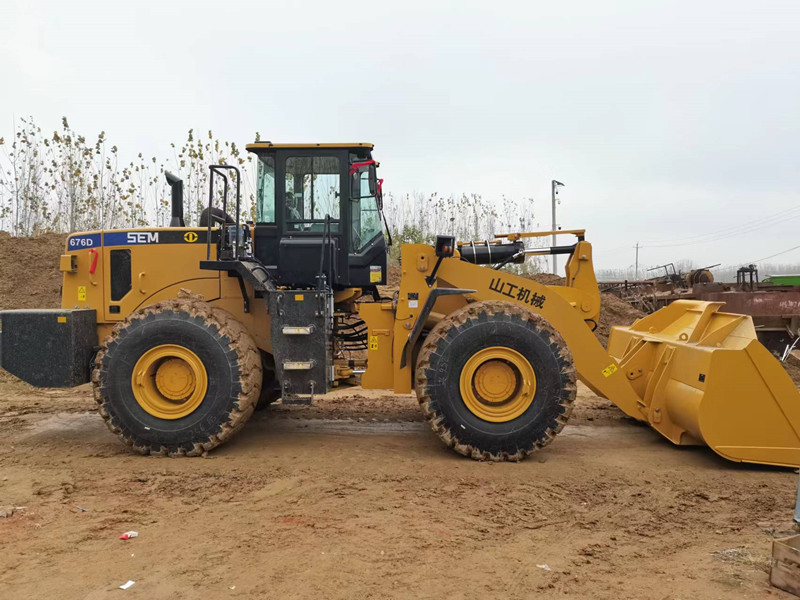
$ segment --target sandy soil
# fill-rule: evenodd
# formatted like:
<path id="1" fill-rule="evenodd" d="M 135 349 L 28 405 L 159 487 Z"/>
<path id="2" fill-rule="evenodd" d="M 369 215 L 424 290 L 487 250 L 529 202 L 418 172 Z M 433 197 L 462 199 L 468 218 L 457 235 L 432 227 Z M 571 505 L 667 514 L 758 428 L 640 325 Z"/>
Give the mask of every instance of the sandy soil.
<path id="1" fill-rule="evenodd" d="M 479 464 L 448 451 L 421 420 L 415 399 L 340 389 L 311 407 L 276 407 L 256 414 L 240 436 L 205 459 L 146 458 L 129 454 L 94 413 L 89 386 L 66 391 L 35 390 L 5 375 L 0 386 L 0 508 L 12 515 L 0 521 L 0 598 L 298 598 L 599 598 L 676 599 L 792 598 L 767 584 L 771 537 L 790 531 L 797 475 L 788 470 L 735 465 L 702 448 L 677 448 L 582 388 L 572 422 L 549 448 L 520 464 Z M 133 528 L 140 537 L 123 542 L 118 535 Z M 137 583 L 125 592 L 116 588 L 130 579 Z"/>
<path id="2" fill-rule="evenodd" d="M 59 270 L 59 260 L 64 251 L 66 234 L 50 233 L 35 237 L 11 237 L 5 232 L 0 232 L 0 309 L 60 307 L 62 275 Z"/>

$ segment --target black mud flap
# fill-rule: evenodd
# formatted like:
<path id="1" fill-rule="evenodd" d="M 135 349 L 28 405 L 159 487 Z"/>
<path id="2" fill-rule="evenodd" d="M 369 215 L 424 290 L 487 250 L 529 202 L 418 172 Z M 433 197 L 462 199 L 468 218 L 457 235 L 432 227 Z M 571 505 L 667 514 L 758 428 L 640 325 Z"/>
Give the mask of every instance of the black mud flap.
<path id="1" fill-rule="evenodd" d="M 90 363 L 98 343 L 95 310 L 76 310 L 47 309 L 43 310 L 14 310 L 0 311 L 0 367 L 36 387 L 73 387 L 90 381 Z"/>

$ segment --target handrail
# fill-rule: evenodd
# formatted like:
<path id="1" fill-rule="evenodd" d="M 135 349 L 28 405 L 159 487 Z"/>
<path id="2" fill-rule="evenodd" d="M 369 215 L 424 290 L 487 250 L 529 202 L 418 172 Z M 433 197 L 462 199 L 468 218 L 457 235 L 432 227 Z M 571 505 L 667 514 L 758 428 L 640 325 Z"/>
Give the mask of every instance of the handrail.
<path id="1" fill-rule="evenodd" d="M 229 184 L 228 176 L 222 171 L 231 170 L 236 173 L 236 230 L 235 247 L 230 242 L 226 224 L 222 223 L 218 258 L 230 258 L 237 259 L 241 258 L 240 235 L 241 203 L 241 172 L 236 166 L 225 164 L 220 165 L 209 165 L 210 176 L 209 181 L 208 229 L 207 250 L 207 257 L 210 261 L 211 225 L 213 220 L 212 216 L 214 184 L 214 175 L 222 176 L 224 182 L 223 199 L 223 211 L 227 216 L 227 203 Z M 222 256 L 228 248 L 232 251 L 232 256 L 228 257 Z"/>
<path id="2" fill-rule="evenodd" d="M 330 215 L 326 215 L 325 220 L 325 226 L 323 233 L 321 248 L 319 272 L 317 277 L 318 291 L 324 291 L 325 285 L 323 282 L 324 274 L 324 262 L 326 251 L 330 254 L 329 247 L 331 234 L 330 233 L 330 224 L 331 222 Z M 332 257 L 329 257 L 329 269 L 330 277 L 332 280 Z"/>

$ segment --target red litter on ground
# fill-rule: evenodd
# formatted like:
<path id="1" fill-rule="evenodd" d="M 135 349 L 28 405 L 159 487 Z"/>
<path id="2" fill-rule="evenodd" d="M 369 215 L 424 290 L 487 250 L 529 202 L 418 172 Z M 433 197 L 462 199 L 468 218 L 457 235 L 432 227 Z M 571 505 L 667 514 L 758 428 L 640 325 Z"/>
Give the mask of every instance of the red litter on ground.
<path id="1" fill-rule="evenodd" d="M 125 540 L 133 538 L 138 537 L 138 532 L 134 531 L 129 531 L 120 535 L 120 539 Z"/>

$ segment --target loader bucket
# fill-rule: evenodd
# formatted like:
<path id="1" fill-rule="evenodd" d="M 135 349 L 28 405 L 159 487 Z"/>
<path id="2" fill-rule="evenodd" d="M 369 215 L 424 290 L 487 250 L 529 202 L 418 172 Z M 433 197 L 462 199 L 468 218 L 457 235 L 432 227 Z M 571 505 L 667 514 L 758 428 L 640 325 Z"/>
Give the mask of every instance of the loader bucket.
<path id="1" fill-rule="evenodd" d="M 613 328 L 607 349 L 640 398 L 640 415 L 636 415 L 676 444 L 706 444 L 723 457 L 734 461 L 798 467 L 800 463 L 800 392 L 778 360 L 759 342 L 750 316 L 719 312 L 724 303 L 681 300 L 637 321 L 631 326 Z"/>

